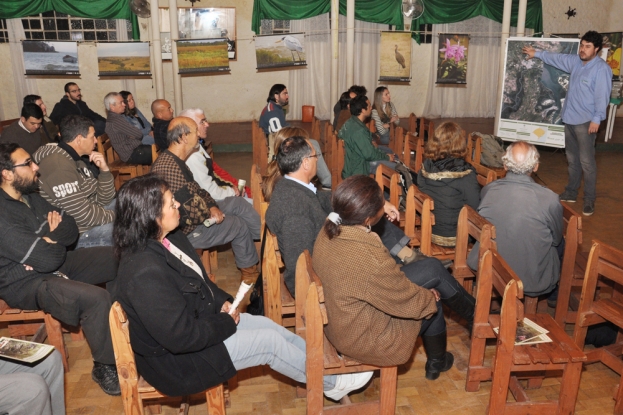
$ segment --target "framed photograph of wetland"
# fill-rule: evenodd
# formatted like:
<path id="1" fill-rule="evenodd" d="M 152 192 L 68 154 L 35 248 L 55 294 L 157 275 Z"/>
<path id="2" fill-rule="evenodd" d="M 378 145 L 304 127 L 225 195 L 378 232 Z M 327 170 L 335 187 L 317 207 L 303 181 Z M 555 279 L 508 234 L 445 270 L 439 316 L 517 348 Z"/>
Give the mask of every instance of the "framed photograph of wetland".
<path id="1" fill-rule="evenodd" d="M 410 82 L 411 78 L 411 32 L 389 31 L 383 31 L 381 34 L 380 59 L 380 73 L 379 82 Z"/>
<path id="2" fill-rule="evenodd" d="M 150 51 L 148 42 L 113 42 L 109 43 L 97 42 L 97 49 L 99 76 L 147 76 L 151 75 L 150 68 Z"/>
<path id="3" fill-rule="evenodd" d="M 297 67 L 306 66 L 305 46 L 304 33 L 290 33 L 286 34 L 261 36 L 255 37 L 257 69 L 270 69 L 279 68 L 288 69 L 288 67 Z"/>
<path id="4" fill-rule="evenodd" d="M 209 39 L 177 40 L 177 52 L 179 68 L 179 74 L 196 74 L 216 72 L 228 73 L 230 71 L 227 44 L 227 39 L 222 38 L 218 39 Z"/>
<path id="5" fill-rule="evenodd" d="M 77 42 L 39 41 L 30 41 L 24 40 L 22 43 L 25 73 L 27 75 L 79 75 Z"/>
<path id="6" fill-rule="evenodd" d="M 228 60 L 236 60 L 237 56 L 236 31 L 236 10 L 234 7 L 212 8 L 194 8 L 178 7 L 178 39 L 183 40 L 206 39 L 226 39 Z M 160 8 L 160 30 L 161 34 L 170 33 L 170 16 L 168 8 Z M 168 39 L 174 39 L 171 33 Z M 168 59 L 164 55 L 162 59 Z"/>
<path id="7" fill-rule="evenodd" d="M 566 54 L 578 54 L 580 39 L 550 38 L 521 38 L 509 38 L 506 47 L 502 94 L 497 135 L 504 140 L 513 141 L 523 140 L 533 144 L 561 148 L 565 146 L 564 129 L 562 122 L 562 111 L 569 84 L 570 74 L 546 64 L 536 58 L 528 60 L 522 50 L 523 46 L 530 46 L 538 50 Z"/>

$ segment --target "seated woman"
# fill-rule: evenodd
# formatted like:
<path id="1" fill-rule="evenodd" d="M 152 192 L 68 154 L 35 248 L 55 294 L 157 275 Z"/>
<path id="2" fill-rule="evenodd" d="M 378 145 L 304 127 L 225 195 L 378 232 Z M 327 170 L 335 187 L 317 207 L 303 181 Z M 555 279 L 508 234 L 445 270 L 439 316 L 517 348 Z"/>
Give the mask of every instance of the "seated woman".
<path id="1" fill-rule="evenodd" d="M 393 123 L 398 127 L 401 122 L 394 105 L 391 101 L 391 97 L 388 88 L 384 86 L 375 88 L 373 108 L 371 113 L 371 117 L 375 124 L 376 129 L 380 139 L 380 144 L 383 146 L 387 146 L 390 142 L 390 124 Z"/>
<path id="2" fill-rule="evenodd" d="M 132 95 L 129 91 L 120 91 L 119 93 L 123 98 L 126 107 L 124 115 L 129 122 L 140 130 L 143 134 L 142 144 L 150 145 L 155 143 L 152 126 L 142 113 L 136 106 L 135 102 Z"/>
<path id="3" fill-rule="evenodd" d="M 446 270 L 437 259 L 429 258 L 400 267 L 392 258 L 376 233 L 369 230 L 383 215 L 384 198 L 380 189 L 372 177 L 357 175 L 344 180 L 331 197 L 333 210 L 316 240 L 313 253 L 313 267 L 323 284 L 329 324 L 325 328 L 325 334 L 339 352 L 362 362 L 383 366 L 403 364 L 411 357 L 418 334 L 422 336 L 423 344 L 427 355 L 426 378 L 432 380 L 437 379 L 440 373 L 449 370 L 453 363 L 453 355 L 446 351 L 446 327 L 439 299 L 472 323 L 475 301 Z"/>
<path id="4" fill-rule="evenodd" d="M 114 230 L 115 252 L 120 261 L 116 299 L 127 313 L 130 324 L 130 334 L 138 372 L 153 386 L 164 394 L 175 396 L 197 393 L 229 379 L 240 369 L 267 364 L 274 370 L 299 382 L 305 383 L 305 341 L 267 318 L 240 313 L 230 309 L 232 298 L 209 279 L 199 257 L 185 235 L 177 229 L 179 224 L 179 203 L 175 200 L 165 181 L 154 175 L 146 175 L 126 182 L 118 192 Z M 325 396 L 338 400 L 348 393 L 365 385 L 373 373 L 366 373 L 324 377 Z"/>
<path id="5" fill-rule="evenodd" d="M 456 245 L 456 237 L 458 217 L 461 209 L 466 204 L 477 210 L 480 200 L 480 187 L 477 181 L 477 175 L 472 165 L 465 161 L 464 157 L 467 153 L 467 143 L 462 130 L 455 122 L 444 122 L 435 129 L 434 136 L 429 139 L 425 146 L 424 153 L 425 160 L 417 178 L 417 186 L 420 190 L 433 198 L 434 204 L 435 224 L 432 228 L 432 242 L 439 245 L 452 247 Z"/>

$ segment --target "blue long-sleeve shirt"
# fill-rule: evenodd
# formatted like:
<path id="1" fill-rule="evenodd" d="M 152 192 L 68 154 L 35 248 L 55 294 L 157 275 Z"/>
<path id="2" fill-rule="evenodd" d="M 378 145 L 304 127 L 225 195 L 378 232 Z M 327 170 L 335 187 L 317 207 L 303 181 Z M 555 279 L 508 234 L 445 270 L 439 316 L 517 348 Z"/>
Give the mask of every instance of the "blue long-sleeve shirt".
<path id="1" fill-rule="evenodd" d="M 583 124 L 590 121 L 597 124 L 606 118 L 606 110 L 610 99 L 611 89 L 612 71 L 608 64 L 598 56 L 585 64 L 578 55 L 561 54 L 541 51 L 537 51 L 534 56 L 546 63 L 566 72 L 570 73 L 569 87 L 562 112 L 562 119 L 565 124 L 574 125 Z"/>

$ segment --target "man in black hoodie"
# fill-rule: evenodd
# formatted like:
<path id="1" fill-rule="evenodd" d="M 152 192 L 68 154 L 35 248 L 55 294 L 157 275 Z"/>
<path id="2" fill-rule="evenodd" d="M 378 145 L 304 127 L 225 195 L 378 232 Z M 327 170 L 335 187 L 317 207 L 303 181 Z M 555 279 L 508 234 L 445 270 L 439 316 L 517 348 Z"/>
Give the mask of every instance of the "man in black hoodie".
<path id="1" fill-rule="evenodd" d="M 27 152 L 14 143 L 1 143 L 0 148 L 0 248 L 0 297 L 11 307 L 45 311 L 60 321 L 72 326 L 81 325 L 90 347 L 94 361 L 92 378 L 107 394 L 120 395 L 120 390 L 108 321 L 111 299 L 109 292 L 95 285 L 113 281 L 116 277 L 117 263 L 110 247 L 87 248 L 68 252 L 67 248 L 75 242 L 78 236 L 78 228 L 73 218 L 60 209 L 53 207 L 38 194 L 38 167 Z"/>
<path id="2" fill-rule="evenodd" d="M 64 86 L 65 96 L 55 105 L 50 117 L 50 118 L 54 124 L 58 126 L 64 117 L 68 115 L 81 115 L 85 116 L 93 121 L 95 128 L 95 133 L 98 137 L 105 133 L 106 119 L 90 109 L 86 103 L 82 99 L 81 90 L 77 84 L 73 82 L 69 82 Z"/>

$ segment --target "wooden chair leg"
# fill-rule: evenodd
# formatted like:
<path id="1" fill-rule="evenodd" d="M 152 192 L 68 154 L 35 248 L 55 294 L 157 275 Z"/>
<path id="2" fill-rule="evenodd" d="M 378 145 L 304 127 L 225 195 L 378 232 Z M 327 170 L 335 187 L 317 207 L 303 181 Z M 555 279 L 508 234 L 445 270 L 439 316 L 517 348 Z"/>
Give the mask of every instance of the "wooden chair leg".
<path id="1" fill-rule="evenodd" d="M 147 408 L 151 414 L 155 415 L 163 413 L 162 412 L 162 406 L 159 404 L 148 404 L 150 405 L 145 405 L 145 408 Z"/>
<path id="2" fill-rule="evenodd" d="M 214 270 L 218 269 L 218 252 L 215 250 L 211 250 L 209 251 L 210 263 L 212 270 Z"/>
<path id="3" fill-rule="evenodd" d="M 484 360 L 486 343 L 486 339 L 482 338 L 477 338 L 472 330 L 472 335 L 468 365 L 467 380 L 466 378 L 465 390 L 468 392 L 475 392 L 479 390 L 480 382 L 479 376 L 472 372 L 472 369 L 482 368 L 484 365 Z"/>
<path id="4" fill-rule="evenodd" d="M 579 389 L 582 366 L 582 362 L 576 362 L 574 363 L 568 363 L 565 367 L 562 378 L 558 406 L 558 413 L 562 414 L 565 413 L 570 414 L 574 413 Z M 615 406 L 614 414 L 623 414 L 623 411 L 617 412 L 617 403 Z"/>
<path id="5" fill-rule="evenodd" d="M 225 407 L 225 403 L 223 391 L 223 384 L 219 385 L 211 388 L 206 391 L 207 405 L 208 415 L 226 415 Z"/>
<path id="6" fill-rule="evenodd" d="M 66 350 L 64 340 L 62 336 L 62 331 L 60 322 L 52 317 L 50 314 L 45 314 L 44 319 L 49 343 L 54 346 L 61 354 L 64 368 L 65 372 L 69 372 L 68 358 L 68 354 Z"/>
<path id="7" fill-rule="evenodd" d="M 380 370 L 380 415 L 394 415 L 396 407 L 397 383 L 397 365 L 392 367 L 384 368 Z"/>

